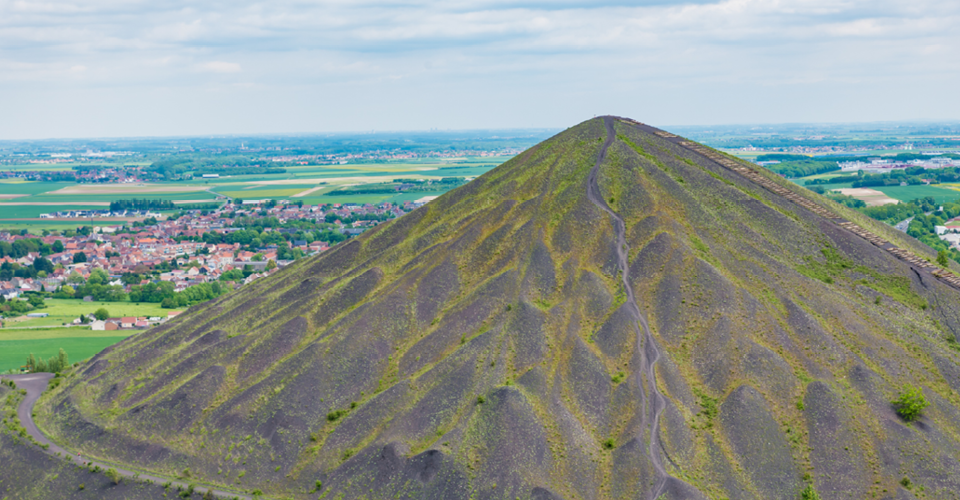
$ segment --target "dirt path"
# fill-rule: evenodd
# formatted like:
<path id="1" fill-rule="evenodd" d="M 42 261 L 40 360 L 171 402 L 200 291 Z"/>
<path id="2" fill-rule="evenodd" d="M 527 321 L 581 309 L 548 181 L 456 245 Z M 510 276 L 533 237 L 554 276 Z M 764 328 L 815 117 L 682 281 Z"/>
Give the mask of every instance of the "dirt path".
<path id="1" fill-rule="evenodd" d="M 312 193 L 323 189 L 327 187 L 329 187 L 325 185 L 321 185 L 323 186 L 319 186 L 302 191 L 290 197 L 292 198 L 301 197 L 305 197 Z"/>
<path id="2" fill-rule="evenodd" d="M 604 122 L 607 133 L 607 137 L 601 148 L 599 156 L 588 177 L 587 197 L 591 202 L 610 216 L 614 226 L 618 256 L 618 266 L 627 295 L 626 304 L 635 323 L 633 324 L 637 334 L 637 347 L 641 355 L 641 361 L 638 371 L 638 379 L 642 395 L 642 413 L 641 426 L 642 432 L 648 434 L 649 444 L 647 452 L 655 472 L 656 480 L 647 497 L 652 500 L 659 498 L 667 490 L 668 481 L 680 481 L 665 471 L 660 453 L 659 418 L 665 406 L 665 399 L 657 387 L 655 366 L 660 356 L 660 352 L 644 316 L 639 309 L 629 277 L 629 249 L 625 237 L 625 224 L 622 218 L 608 206 L 601 193 L 598 182 L 599 167 L 604 160 L 608 149 L 616 136 L 613 127 L 613 117 L 605 117 Z M 641 442 L 648 436 L 640 436 Z"/>
<path id="3" fill-rule="evenodd" d="M 98 465 L 103 469 L 116 468 L 117 472 L 125 478 L 133 478 L 162 485 L 168 482 L 174 487 L 187 488 L 189 484 L 170 479 L 118 468 L 114 465 L 84 458 L 78 453 L 70 452 L 50 441 L 38 428 L 33 419 L 32 413 L 35 404 L 53 376 L 50 372 L 21 375 L 3 375 L 0 379 L 14 380 L 18 389 L 23 389 L 27 392 L 26 396 L 21 402 L 17 412 L 21 423 L 28 433 L 35 441 L 48 447 L 44 452 L 49 455 L 68 460 L 80 466 Z M 234 492 L 200 487 L 195 491 L 203 493 L 210 489 L 218 497 L 253 499 L 250 496 Z"/>

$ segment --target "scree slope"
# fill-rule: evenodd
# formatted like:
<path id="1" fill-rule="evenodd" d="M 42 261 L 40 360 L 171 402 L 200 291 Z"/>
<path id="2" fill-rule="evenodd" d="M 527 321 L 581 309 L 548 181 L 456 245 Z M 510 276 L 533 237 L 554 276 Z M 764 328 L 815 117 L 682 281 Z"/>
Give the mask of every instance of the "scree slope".
<path id="1" fill-rule="evenodd" d="M 86 454 L 178 476 L 187 468 L 193 477 L 282 498 L 793 499 L 816 492 L 821 498 L 953 498 L 960 489 L 960 356 L 955 336 L 960 329 L 960 292 L 930 263 L 931 251 L 909 237 L 746 163 L 632 120 L 603 116 L 565 130 L 470 183 L 389 224 L 180 315 L 177 319 L 119 343 L 91 360 L 38 403 L 36 420 L 57 441 Z M 921 388 L 929 405 L 915 422 L 904 422 L 891 403 L 906 384 Z"/>

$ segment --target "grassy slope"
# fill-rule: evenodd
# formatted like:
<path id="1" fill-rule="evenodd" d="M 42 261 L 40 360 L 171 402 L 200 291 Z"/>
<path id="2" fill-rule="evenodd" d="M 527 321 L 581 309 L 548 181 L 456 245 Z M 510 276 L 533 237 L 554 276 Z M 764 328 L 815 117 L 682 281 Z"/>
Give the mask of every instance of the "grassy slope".
<path id="1" fill-rule="evenodd" d="M 643 444 L 635 335 L 620 311 L 625 296 L 615 275 L 610 221 L 585 199 L 586 178 L 605 132 L 598 119 L 568 130 L 417 211 L 311 260 L 298 261 L 278 275 L 191 310 L 173 322 L 122 343 L 91 362 L 73 383 L 63 385 L 41 403 L 40 425 L 75 447 L 172 472 L 186 465 L 207 478 L 304 498 L 303 492 L 321 478 L 331 497 L 390 496 L 463 497 L 472 494 L 528 498 L 536 486 L 565 498 L 640 496 L 651 475 Z M 600 190 L 627 223 L 634 290 L 665 354 L 658 367 L 658 381 L 669 402 L 659 426 L 670 471 L 713 498 L 795 498 L 809 478 L 825 498 L 889 497 L 905 474 L 935 499 L 956 491 L 960 440 L 960 367 L 948 341 L 960 327 L 957 294 L 936 282 L 920 282 L 908 267 L 888 254 L 688 150 L 618 122 L 618 137 L 601 169 Z M 923 385 L 932 404 L 920 425 L 906 426 L 887 403 L 906 382 Z M 908 237 L 771 174 L 770 178 L 904 247 L 930 252 Z"/>

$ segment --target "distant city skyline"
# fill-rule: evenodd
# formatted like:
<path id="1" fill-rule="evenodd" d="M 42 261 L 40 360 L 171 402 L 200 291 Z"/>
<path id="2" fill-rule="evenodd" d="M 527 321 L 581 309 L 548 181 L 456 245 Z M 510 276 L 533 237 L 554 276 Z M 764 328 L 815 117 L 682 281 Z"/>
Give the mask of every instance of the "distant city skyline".
<path id="1" fill-rule="evenodd" d="M 807 123 L 954 122 L 960 119 L 960 102 L 953 89 L 960 76 L 960 3 L 931 1 L 725 0 L 670 1 L 660 0 L 582 2 L 571 0 L 341 1 L 304 2 L 240 0 L 232 3 L 126 0 L 93 0 L 79 4 L 56 0 L 41 3 L 0 0 L 0 141 L 26 139 L 291 134 L 366 131 L 483 130 L 565 128 L 597 115 L 616 114 L 661 126 Z"/>

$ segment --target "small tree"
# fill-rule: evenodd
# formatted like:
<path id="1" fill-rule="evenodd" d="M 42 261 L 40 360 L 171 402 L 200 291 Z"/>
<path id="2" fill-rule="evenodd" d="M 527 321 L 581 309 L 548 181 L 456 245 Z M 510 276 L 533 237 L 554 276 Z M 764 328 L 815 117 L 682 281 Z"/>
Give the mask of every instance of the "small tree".
<path id="1" fill-rule="evenodd" d="M 60 348 L 57 357 L 55 358 L 51 358 L 51 363 L 48 364 L 53 364 L 52 360 L 56 358 L 57 369 L 51 371 L 58 372 L 62 371 L 70 366 L 68 356 L 64 349 Z"/>
<path id="2" fill-rule="evenodd" d="M 939 250 L 937 257 L 937 263 L 942 267 L 947 268 L 949 264 L 949 258 L 948 254 L 946 250 Z"/>
<path id="3" fill-rule="evenodd" d="M 104 308 L 99 308 L 98 310 L 94 312 L 94 315 L 96 319 L 102 321 L 108 319 L 110 316 L 109 312 Z"/>
<path id="4" fill-rule="evenodd" d="M 801 500 L 819 500 L 821 498 L 813 487 L 813 486 L 808 484 L 806 488 L 801 492 Z"/>
<path id="5" fill-rule="evenodd" d="M 115 484 L 119 484 L 123 478 L 115 468 L 109 468 L 104 474 Z"/>
<path id="6" fill-rule="evenodd" d="M 920 417 L 923 409 L 929 405 L 924 396 L 921 388 L 907 384 L 902 389 L 897 399 L 892 402 L 898 414 L 906 421 L 913 421 Z"/>

